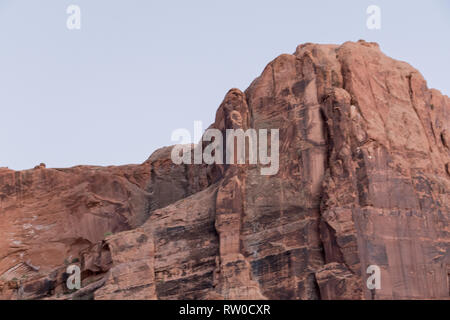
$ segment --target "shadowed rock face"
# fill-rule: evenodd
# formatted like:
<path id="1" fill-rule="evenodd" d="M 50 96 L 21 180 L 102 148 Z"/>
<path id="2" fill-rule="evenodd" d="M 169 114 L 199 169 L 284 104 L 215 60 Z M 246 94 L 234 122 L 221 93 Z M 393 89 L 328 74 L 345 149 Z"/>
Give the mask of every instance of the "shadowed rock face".
<path id="1" fill-rule="evenodd" d="M 20 172 L 0 168 L 0 297 L 5 299 L 70 298 L 124 299 L 398 299 L 449 298 L 450 258 L 450 98 L 428 87 L 419 72 L 406 63 L 394 60 L 381 53 L 377 44 L 360 41 L 340 45 L 301 44 L 292 55 L 284 54 L 272 61 L 246 91 L 230 90 L 218 110 L 212 128 L 224 131 L 229 128 L 280 129 L 280 165 L 277 175 L 265 176 L 260 174 L 261 165 L 174 165 L 170 158 L 171 146 L 158 150 L 144 164 L 118 167 L 79 167 L 68 169 L 41 168 Z M 67 263 L 79 264 L 82 271 L 83 289 L 70 293 L 64 285 Z M 377 265 L 381 270 L 381 290 L 368 290 L 366 284 L 368 265 Z"/>

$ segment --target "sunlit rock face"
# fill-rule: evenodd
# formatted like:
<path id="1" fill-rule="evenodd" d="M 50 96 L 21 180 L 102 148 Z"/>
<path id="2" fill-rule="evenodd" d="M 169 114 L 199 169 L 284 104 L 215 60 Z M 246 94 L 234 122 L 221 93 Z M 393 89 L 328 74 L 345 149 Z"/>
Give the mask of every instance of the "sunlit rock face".
<path id="1" fill-rule="evenodd" d="M 385 56 L 376 44 L 359 41 L 335 45 L 303 44 L 292 54 L 284 54 L 272 61 L 244 93 L 236 88 L 229 91 L 217 112 L 215 122 L 209 127 L 225 133 L 226 129 L 279 129 L 279 171 L 273 175 L 261 175 L 261 164 L 189 164 L 175 165 L 171 159 L 172 146 L 157 150 L 144 164 L 115 167 L 78 167 L 67 169 L 46 169 L 44 165 L 25 171 L 0 170 L 0 298 L 7 299 L 368 299 L 449 299 L 450 255 L 450 99 L 436 90 L 429 89 L 420 73 L 408 64 Z M 65 284 L 68 264 L 75 264 L 81 267 L 82 289 L 69 291 Z M 380 271 L 380 289 L 367 288 L 367 267 L 376 265 Z"/>

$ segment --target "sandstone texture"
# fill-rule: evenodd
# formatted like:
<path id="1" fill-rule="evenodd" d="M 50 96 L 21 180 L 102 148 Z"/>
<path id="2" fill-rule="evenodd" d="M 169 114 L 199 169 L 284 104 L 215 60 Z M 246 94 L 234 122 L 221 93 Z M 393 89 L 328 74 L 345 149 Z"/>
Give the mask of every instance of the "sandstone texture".
<path id="1" fill-rule="evenodd" d="M 294 54 L 283 54 L 271 62 L 245 92 L 233 88 L 227 94 L 210 129 L 280 129 L 280 165 L 277 175 L 261 176 L 261 164 L 225 165 L 175 165 L 170 158 L 172 147 L 159 148 L 144 164 L 115 167 L 80 166 L 68 169 L 47 169 L 43 164 L 31 170 L 17 172 L 0 167 L 0 299 L 449 299 L 450 292 L 450 98 L 428 87 L 421 74 L 407 63 L 391 59 L 382 53 L 377 44 L 360 41 L 337 45 L 305 44 L 298 46 Z M 71 264 L 79 265 L 82 272 L 82 288 L 76 292 L 66 289 L 66 267 Z M 381 289 L 369 290 L 366 285 L 369 265 L 378 265 L 381 271 Z"/>

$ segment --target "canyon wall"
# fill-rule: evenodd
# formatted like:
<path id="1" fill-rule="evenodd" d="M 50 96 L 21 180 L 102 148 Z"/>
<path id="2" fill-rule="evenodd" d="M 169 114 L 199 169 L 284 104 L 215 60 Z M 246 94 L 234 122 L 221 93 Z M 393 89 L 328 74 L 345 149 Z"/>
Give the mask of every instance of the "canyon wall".
<path id="1" fill-rule="evenodd" d="M 227 129 L 279 129 L 279 172 L 274 175 L 261 175 L 262 164 L 225 165 L 176 165 L 170 159 L 172 147 L 159 148 L 144 164 L 115 167 L 80 166 L 68 169 L 48 169 L 43 166 L 20 172 L 0 168 L 0 299 L 11 299 L 448 299 L 450 271 L 450 99 L 436 90 L 428 88 L 421 74 L 407 63 L 391 59 L 382 53 L 377 44 L 360 41 L 334 45 L 305 44 L 298 46 L 294 54 L 283 54 L 271 62 L 245 92 L 231 89 L 217 111 L 215 122 L 209 127 L 223 131 Z M 76 292 L 65 287 L 66 269 L 69 264 L 78 264 L 82 272 L 82 288 Z M 366 285 L 368 265 L 378 265 L 381 271 L 381 289 L 369 290 Z"/>

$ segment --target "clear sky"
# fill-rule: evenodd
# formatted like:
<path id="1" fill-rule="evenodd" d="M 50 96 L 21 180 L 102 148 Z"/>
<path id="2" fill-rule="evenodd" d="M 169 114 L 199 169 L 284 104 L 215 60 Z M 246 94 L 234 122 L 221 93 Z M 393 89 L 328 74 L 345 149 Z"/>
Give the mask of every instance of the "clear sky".
<path id="1" fill-rule="evenodd" d="M 378 42 L 385 53 L 394 58 L 406 61 L 422 72 L 429 85 L 450 96 L 450 83 L 447 78 L 450 74 L 450 1 L 372 0 L 337 1 L 263 0 L 193 0 L 165 1 L 133 0 L 0 0 L 0 165 L 16 169 L 31 168 L 43 161 L 49 167 L 66 167 L 81 164 L 114 165 L 143 162 L 156 148 L 174 143 L 170 141 L 172 130 L 186 128 L 192 131 L 194 120 L 202 120 L 205 128 L 213 121 L 216 110 L 229 88 L 236 87 L 244 90 L 272 59 L 283 53 L 293 53 L 297 45 L 304 42 L 339 43 L 361 39 Z M 81 30 L 68 30 L 66 9 L 71 3 L 81 7 Z M 366 8 L 373 4 L 381 8 L 381 30 L 368 30 Z"/>

